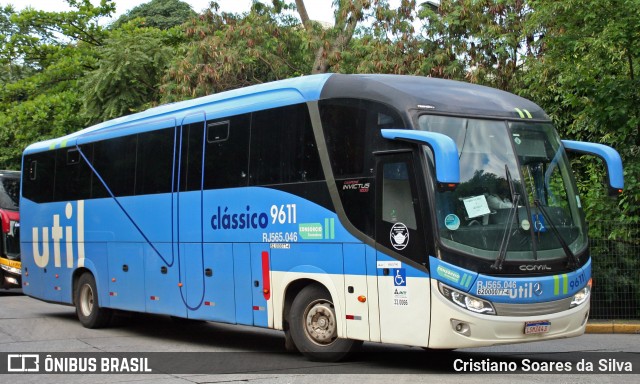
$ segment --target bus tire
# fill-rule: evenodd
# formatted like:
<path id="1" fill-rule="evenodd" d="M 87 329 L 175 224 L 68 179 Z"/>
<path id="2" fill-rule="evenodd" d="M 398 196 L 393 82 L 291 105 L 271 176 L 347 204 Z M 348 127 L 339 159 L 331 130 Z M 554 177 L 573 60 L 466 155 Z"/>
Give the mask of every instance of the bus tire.
<path id="1" fill-rule="evenodd" d="M 331 297 L 324 287 L 313 284 L 306 287 L 300 291 L 293 301 L 289 315 L 289 322 L 291 338 L 300 352 L 312 361 L 325 361 L 332 362 L 342 360 L 352 353 L 363 342 L 354 340 L 338 338 L 337 333 L 338 323 Z"/>
<path id="2" fill-rule="evenodd" d="M 76 313 L 79 320 L 84 327 L 93 329 L 107 326 L 112 317 L 112 310 L 108 308 L 101 308 L 99 305 L 98 293 L 94 277 L 91 273 L 84 273 L 79 277 L 77 284 L 77 288 L 75 292 L 75 299 Z"/>

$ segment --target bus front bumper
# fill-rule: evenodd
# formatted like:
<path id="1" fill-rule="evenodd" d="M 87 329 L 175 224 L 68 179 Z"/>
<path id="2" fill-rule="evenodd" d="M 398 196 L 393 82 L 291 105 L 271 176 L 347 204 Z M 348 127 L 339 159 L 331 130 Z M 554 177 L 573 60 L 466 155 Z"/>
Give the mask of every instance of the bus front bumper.
<path id="1" fill-rule="evenodd" d="M 432 314 L 429 347 L 434 348 L 453 349 L 530 342 L 579 336 L 585 332 L 590 306 L 589 301 L 570 309 L 555 313 L 531 316 L 503 316 L 478 314 L 462 308 L 449 301 L 439 293 L 436 280 L 432 280 Z M 543 333 L 525 334 L 525 324 L 534 322 L 549 323 L 548 331 Z"/>

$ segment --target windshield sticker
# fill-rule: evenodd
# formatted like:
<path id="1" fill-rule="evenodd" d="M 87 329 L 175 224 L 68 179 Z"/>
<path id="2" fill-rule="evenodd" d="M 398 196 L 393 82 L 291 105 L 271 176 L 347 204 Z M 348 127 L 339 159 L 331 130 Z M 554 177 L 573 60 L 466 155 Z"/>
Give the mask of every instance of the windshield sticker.
<path id="1" fill-rule="evenodd" d="M 528 231 L 529 230 L 531 226 L 529 221 L 525 219 L 524 218 L 521 222 L 521 228 L 526 231 Z"/>
<path id="2" fill-rule="evenodd" d="M 409 242 L 409 232 L 407 226 L 402 223 L 395 223 L 391 229 L 390 234 L 390 240 L 392 245 L 396 250 L 400 250 L 405 249 Z"/>
<path id="3" fill-rule="evenodd" d="M 444 218 L 445 226 L 446 228 L 453 231 L 457 230 L 460 226 L 460 220 L 457 215 L 453 214 L 449 214 Z"/>
<path id="4" fill-rule="evenodd" d="M 538 233 L 539 232 L 546 232 L 547 229 L 545 223 L 544 216 L 541 214 L 532 214 L 532 219 L 534 226 L 534 232 Z"/>
<path id="5" fill-rule="evenodd" d="M 479 196 L 463 199 L 464 206 L 467 212 L 467 216 L 471 219 L 472 218 L 478 217 L 490 214 L 490 210 L 486 199 L 484 195 L 479 195 Z"/>

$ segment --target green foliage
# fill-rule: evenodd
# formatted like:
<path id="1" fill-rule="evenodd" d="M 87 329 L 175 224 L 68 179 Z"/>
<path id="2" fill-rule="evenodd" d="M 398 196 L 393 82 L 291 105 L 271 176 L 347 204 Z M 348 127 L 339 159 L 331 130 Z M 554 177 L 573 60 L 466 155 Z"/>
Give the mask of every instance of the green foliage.
<path id="1" fill-rule="evenodd" d="M 50 55 L 58 49 L 72 44 L 96 46 L 100 45 L 107 33 L 97 22 L 102 17 L 108 17 L 114 10 L 113 0 L 101 0 L 100 6 L 93 6 L 90 0 L 65 0 L 72 7 L 72 11 L 62 12 L 48 12 L 35 10 L 31 8 L 27 8 L 18 13 L 14 13 L 10 18 L 14 31 L 7 40 L 6 49 L 12 50 L 14 56 L 23 60 L 24 64 L 40 70 L 51 64 Z"/>
<path id="2" fill-rule="evenodd" d="M 98 23 L 98 18 L 109 15 L 113 8 L 112 2 L 104 0 L 95 8 L 89 0 L 67 0 L 74 10 L 67 12 L 42 12 L 28 8 L 18 13 L 9 7 L 4 8 L 0 16 L 0 27 L 2 31 L 0 59 L 3 66 L 9 72 L 1 77 L 0 92 L 0 168 L 20 168 L 21 153 L 27 145 L 37 141 L 66 134 L 82 128 L 85 123 L 81 116 L 81 93 L 78 80 L 97 63 L 93 48 L 103 43 L 106 33 Z"/>
<path id="3" fill-rule="evenodd" d="M 83 126 L 83 122 L 78 118 L 78 112 L 81 106 L 80 94 L 75 89 L 62 92 L 38 95 L 33 98 L 20 103 L 12 104 L 0 113 L 0 142 L 7 144 L 0 146 L 0 165 L 6 169 L 19 169 L 21 153 L 26 146 L 32 143 L 60 136 L 74 131 Z"/>
<path id="4" fill-rule="evenodd" d="M 293 17 L 281 14 L 277 11 L 280 7 L 273 7 L 255 3 L 250 12 L 242 16 L 224 13 L 220 14 L 214 7 L 185 25 L 185 32 L 190 41 L 176 56 L 177 60 L 173 62 L 167 72 L 162 89 L 164 102 L 196 97 L 258 83 L 302 75 L 311 72 L 304 30 L 298 27 L 298 23 Z"/>
<path id="5" fill-rule="evenodd" d="M 424 47 L 424 41 L 414 28 L 416 2 L 412 0 L 403 0 L 397 9 L 390 8 L 387 1 L 376 2 L 374 6 L 366 16 L 368 25 L 357 30 L 348 50 L 344 50 L 338 57 L 331 60 L 331 69 L 337 72 L 352 73 L 382 73 L 405 74 L 422 74 L 422 64 L 426 59 L 426 53 L 430 51 Z"/>
<path id="6" fill-rule="evenodd" d="M 89 122 L 96 123 L 140 111 L 159 101 L 159 91 L 163 74 L 170 61 L 175 55 L 175 48 L 166 42 L 172 39 L 171 33 L 154 28 L 136 28 L 128 25 L 121 29 L 114 30 L 101 47 L 97 48 L 98 62 L 98 68 L 86 74 L 82 81 L 82 86 L 84 97 L 84 114 Z"/>
<path id="7" fill-rule="evenodd" d="M 528 28 L 539 37 L 537 43 L 541 53 L 540 57 L 527 61 L 528 70 L 525 75 L 526 86 L 520 93 L 537 101 L 553 117 L 562 136 L 572 139 L 597 142 L 613 146 L 621 153 L 625 170 L 625 191 L 616 210 L 615 203 L 604 197 L 606 192 L 601 186 L 604 179 L 604 168 L 585 159 L 574 163 L 581 194 L 585 197 L 589 221 L 611 220 L 623 217 L 637 222 L 640 216 L 639 167 L 637 156 L 640 151 L 640 81 L 637 77 L 637 69 L 640 58 L 640 0 L 574 0 L 562 1 L 538 0 L 529 2 L 533 12 Z"/>
<path id="8" fill-rule="evenodd" d="M 335 22 L 333 26 L 324 28 L 312 20 L 314 19 L 308 15 L 303 0 L 296 0 L 296 6 L 301 20 L 306 31 L 306 38 L 309 44 L 310 49 L 314 54 L 311 73 L 325 73 L 335 69 L 331 67 L 341 60 L 341 55 L 349 51 L 349 47 L 355 32 L 358 24 L 367 18 L 366 11 L 371 8 L 371 0 L 334 0 L 333 5 L 335 9 Z M 384 6 L 387 2 L 383 0 L 379 2 Z"/>
<path id="9" fill-rule="evenodd" d="M 180 0 L 152 0 L 130 10 L 118 18 L 111 26 L 112 30 L 122 28 L 125 24 L 138 18 L 142 19 L 142 24 L 147 27 L 152 27 L 164 30 L 180 25 L 192 18 L 197 16 L 196 12 L 192 9 L 190 5 Z"/>
<path id="10" fill-rule="evenodd" d="M 423 3 L 419 16 L 423 21 L 423 31 L 432 47 L 433 54 L 426 57 L 424 65 L 425 73 L 439 77 L 459 79 L 491 86 L 505 90 L 512 91 L 518 88 L 520 76 L 522 72 L 523 56 L 533 54 L 533 36 L 526 33 L 524 25 L 530 14 L 530 9 L 523 0 L 441 0 L 438 9 Z"/>

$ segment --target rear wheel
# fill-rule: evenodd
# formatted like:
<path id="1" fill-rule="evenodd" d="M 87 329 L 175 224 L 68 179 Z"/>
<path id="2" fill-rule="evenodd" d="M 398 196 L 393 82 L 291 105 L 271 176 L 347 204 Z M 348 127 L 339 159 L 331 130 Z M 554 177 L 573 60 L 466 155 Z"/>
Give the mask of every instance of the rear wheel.
<path id="1" fill-rule="evenodd" d="M 91 273 L 83 273 L 78 280 L 75 295 L 75 303 L 77 316 L 83 326 L 87 328 L 98 328 L 105 327 L 110 322 L 112 315 L 112 310 L 107 308 L 101 308 L 99 305 L 98 293 L 94 277 Z"/>
<path id="2" fill-rule="evenodd" d="M 323 287 L 314 284 L 306 287 L 296 296 L 292 304 L 289 317 L 290 335 L 298 350 L 311 360 L 318 361 L 337 361 L 345 358 L 355 349 L 361 345 L 361 341 L 338 338 L 338 322 L 330 294 Z"/>

